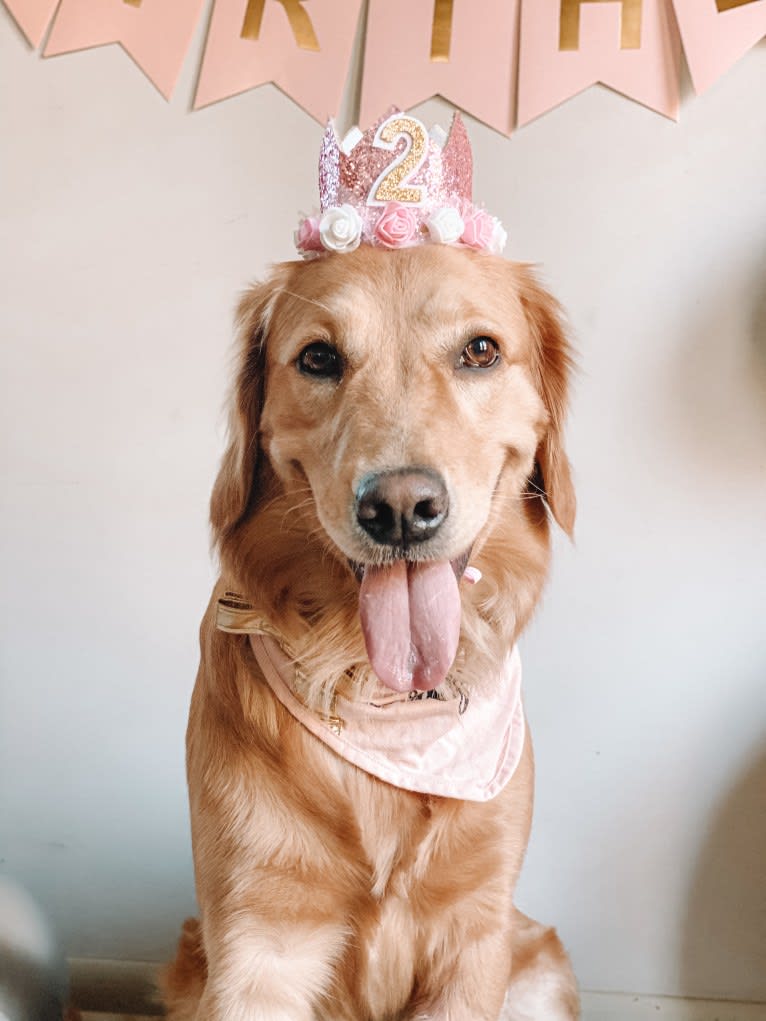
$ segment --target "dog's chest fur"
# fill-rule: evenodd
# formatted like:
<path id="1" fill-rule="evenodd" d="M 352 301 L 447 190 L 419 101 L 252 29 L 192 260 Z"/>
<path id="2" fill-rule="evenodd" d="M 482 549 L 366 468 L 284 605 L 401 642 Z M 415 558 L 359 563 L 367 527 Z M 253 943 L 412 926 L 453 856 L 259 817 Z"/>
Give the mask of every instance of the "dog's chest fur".
<path id="1" fill-rule="evenodd" d="M 345 824 L 352 831 L 339 834 L 347 866 L 364 863 L 356 872 L 355 905 L 349 915 L 355 922 L 347 943 L 343 970 L 351 979 L 357 1004 L 371 1016 L 388 1017 L 410 1002 L 420 983 L 418 962 L 430 962 L 429 983 L 444 968 L 444 980 L 456 953 L 486 927 L 509 924 L 512 898 L 511 877 L 522 850 L 510 846 L 512 822 L 509 802 L 501 795 L 489 803 L 470 803 L 415 794 L 389 786 L 344 761 L 291 721 L 289 725 L 304 763 L 317 755 L 316 769 L 334 780 L 345 801 Z"/>

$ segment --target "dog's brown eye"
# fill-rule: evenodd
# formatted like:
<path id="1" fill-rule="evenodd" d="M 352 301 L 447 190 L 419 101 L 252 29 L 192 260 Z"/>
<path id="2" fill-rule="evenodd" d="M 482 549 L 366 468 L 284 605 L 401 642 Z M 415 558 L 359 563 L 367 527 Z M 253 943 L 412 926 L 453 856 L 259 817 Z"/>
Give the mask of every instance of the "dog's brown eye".
<path id="1" fill-rule="evenodd" d="M 298 360 L 298 366 L 301 372 L 317 377 L 338 379 L 341 375 L 342 365 L 340 356 L 336 349 L 326 342 L 317 341 L 308 345 L 300 354 Z"/>
<path id="2" fill-rule="evenodd" d="M 473 339 L 464 348 L 460 358 L 460 365 L 472 368 L 489 368 L 499 360 L 499 349 L 495 341 L 488 337 L 482 336 Z"/>

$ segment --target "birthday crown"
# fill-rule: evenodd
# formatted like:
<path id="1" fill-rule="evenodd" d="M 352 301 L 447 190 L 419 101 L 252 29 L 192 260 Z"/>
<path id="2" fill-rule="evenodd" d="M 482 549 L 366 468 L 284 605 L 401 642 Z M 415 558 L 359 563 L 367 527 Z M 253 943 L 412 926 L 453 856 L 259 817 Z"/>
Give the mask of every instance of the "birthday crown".
<path id="1" fill-rule="evenodd" d="M 388 248 L 404 248 L 426 243 L 450 244 L 500 255 L 508 237 L 499 220 L 472 203 L 472 156 L 469 138 L 459 113 L 454 114 L 449 134 L 437 125 L 428 131 L 421 121 L 395 108 L 364 133 L 355 126 L 340 140 L 331 121 L 327 124 L 319 159 L 320 214 L 303 217 L 294 236 L 297 250 L 307 259 L 326 252 L 351 252 L 362 243 Z"/>

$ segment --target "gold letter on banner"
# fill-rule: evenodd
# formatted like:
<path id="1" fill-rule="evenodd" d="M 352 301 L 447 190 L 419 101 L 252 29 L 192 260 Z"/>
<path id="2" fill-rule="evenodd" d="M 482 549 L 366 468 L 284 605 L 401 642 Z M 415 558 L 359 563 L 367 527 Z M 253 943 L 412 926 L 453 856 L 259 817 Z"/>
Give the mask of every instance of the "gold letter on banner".
<path id="1" fill-rule="evenodd" d="M 431 52 L 430 59 L 434 62 L 449 62 L 452 29 L 453 9 L 453 0 L 434 0 L 434 10 L 432 26 Z M 748 0 L 740 0 L 740 2 L 748 2 Z"/>
<path id="2" fill-rule="evenodd" d="M 724 12 L 749 3 L 755 2 L 755 0 L 716 0 L 717 9 L 719 13 Z"/>
<path id="3" fill-rule="evenodd" d="M 621 3 L 621 49 L 639 49 L 641 45 L 641 28 L 642 0 L 561 0 L 560 15 L 560 31 L 559 50 L 564 51 L 579 50 L 580 18 L 580 8 L 582 3 L 587 2 L 593 3 L 616 2 Z"/>
<path id="4" fill-rule="evenodd" d="M 297 43 L 300 48 L 313 51 L 319 51 L 320 47 L 309 15 L 302 5 L 305 0 L 277 0 L 284 8 Z M 241 31 L 241 38 L 255 40 L 259 38 L 265 4 L 266 0 L 248 0 L 247 6 Z"/>

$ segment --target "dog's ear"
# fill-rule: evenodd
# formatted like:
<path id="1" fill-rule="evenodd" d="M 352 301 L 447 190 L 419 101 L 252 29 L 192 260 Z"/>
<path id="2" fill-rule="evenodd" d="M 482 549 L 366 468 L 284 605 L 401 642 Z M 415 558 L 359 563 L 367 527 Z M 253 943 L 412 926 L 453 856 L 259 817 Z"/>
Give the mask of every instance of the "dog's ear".
<path id="1" fill-rule="evenodd" d="M 259 422 L 264 400 L 266 356 L 266 339 L 275 302 L 282 290 L 286 267 L 277 267 L 268 280 L 249 289 L 240 300 L 236 317 L 238 341 L 237 370 L 230 405 L 228 428 L 228 443 L 211 496 L 210 516 L 215 544 L 220 544 L 252 510 L 257 500 L 256 483 L 259 455 Z"/>
<path id="2" fill-rule="evenodd" d="M 533 346 L 531 364 L 534 382 L 541 396 L 548 415 L 548 420 L 536 453 L 535 473 L 530 481 L 533 491 L 541 490 L 554 518 L 563 530 L 572 538 L 576 511 L 576 500 L 569 461 L 563 447 L 563 430 L 568 401 L 569 380 L 574 366 L 572 350 L 563 326 L 561 308 L 554 298 L 541 287 L 530 267 L 517 267 L 521 278 L 521 301 L 531 334 Z"/>

